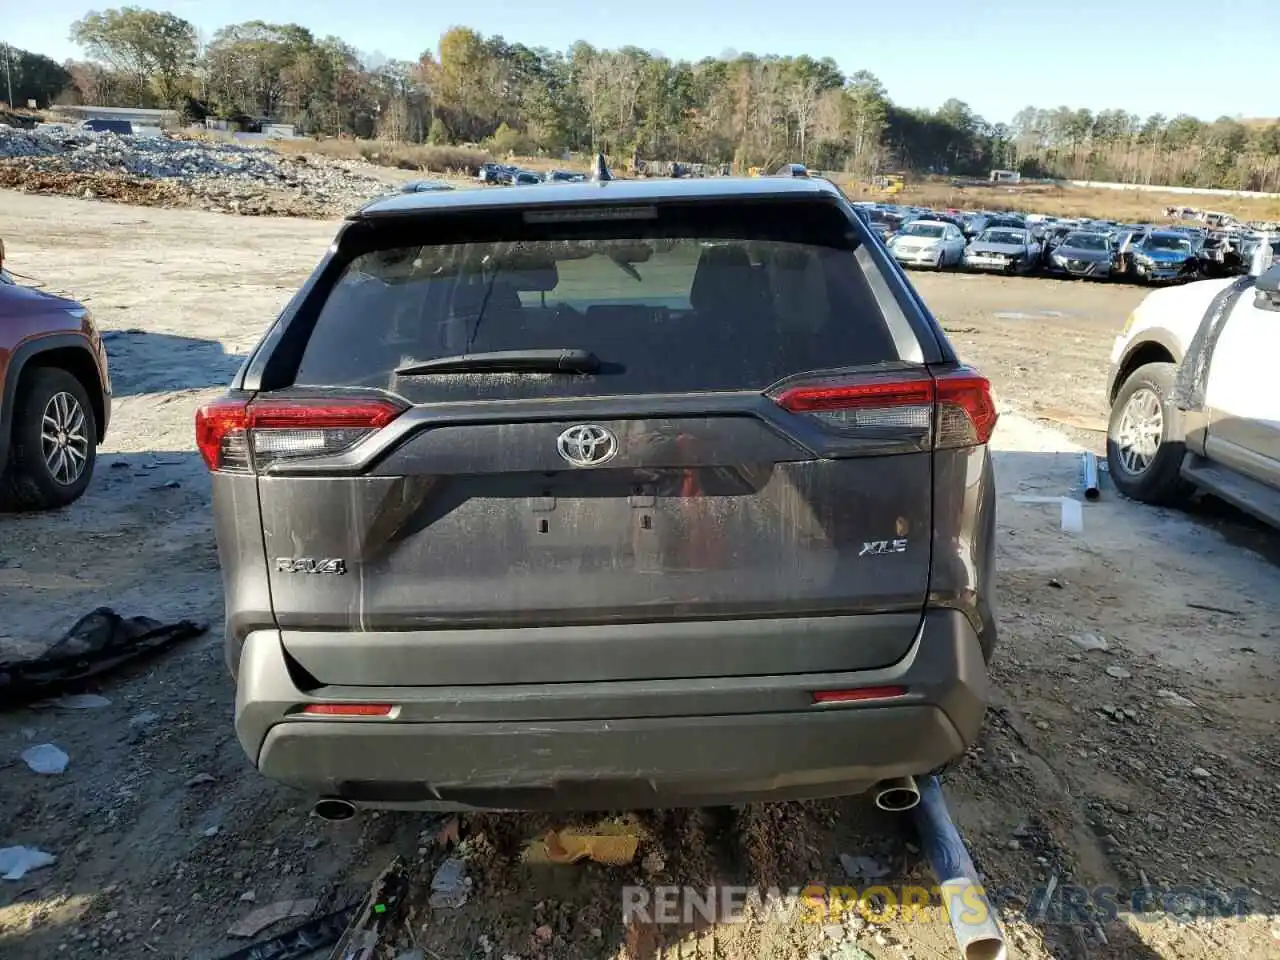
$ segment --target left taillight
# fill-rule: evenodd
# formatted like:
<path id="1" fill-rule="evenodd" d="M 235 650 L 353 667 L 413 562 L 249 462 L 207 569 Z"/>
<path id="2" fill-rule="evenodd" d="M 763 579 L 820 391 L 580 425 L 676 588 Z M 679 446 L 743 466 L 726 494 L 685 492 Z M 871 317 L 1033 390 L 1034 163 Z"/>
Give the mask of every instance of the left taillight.
<path id="1" fill-rule="evenodd" d="M 195 417 L 196 444 L 203 459 L 211 471 L 227 473 L 254 473 L 282 460 L 328 456 L 342 452 L 392 421 L 403 411 L 402 407 L 385 400 L 257 400 L 248 402 L 224 397 L 200 408 Z"/>

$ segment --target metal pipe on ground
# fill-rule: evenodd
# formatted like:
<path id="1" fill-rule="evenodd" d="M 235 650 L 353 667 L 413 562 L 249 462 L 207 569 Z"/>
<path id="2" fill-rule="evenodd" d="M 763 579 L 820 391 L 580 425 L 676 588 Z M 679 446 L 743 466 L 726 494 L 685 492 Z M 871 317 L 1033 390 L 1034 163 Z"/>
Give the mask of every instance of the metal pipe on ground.
<path id="1" fill-rule="evenodd" d="M 1007 960 L 1007 950 L 1003 935 L 996 921 L 996 913 L 986 896 L 966 847 L 950 816 L 937 777 L 931 776 L 917 782 L 920 800 L 911 812 L 924 851 L 939 882 L 943 903 L 964 960 Z"/>
<path id="2" fill-rule="evenodd" d="M 1097 457 L 1094 453 L 1086 451 L 1082 455 L 1083 488 L 1086 500 L 1093 501 L 1098 500 L 1100 496 L 1099 479 L 1099 469 Z"/>

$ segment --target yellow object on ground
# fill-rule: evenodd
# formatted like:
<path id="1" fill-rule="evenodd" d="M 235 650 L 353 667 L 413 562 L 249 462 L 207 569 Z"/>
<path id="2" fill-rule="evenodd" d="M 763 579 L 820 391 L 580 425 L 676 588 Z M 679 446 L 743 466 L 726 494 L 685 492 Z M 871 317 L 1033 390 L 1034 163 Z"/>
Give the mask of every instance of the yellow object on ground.
<path id="1" fill-rule="evenodd" d="M 886 193 L 892 195 L 901 193 L 905 185 L 905 179 L 903 175 L 897 174 L 880 176 L 876 178 L 875 185 Z"/>
<path id="2" fill-rule="evenodd" d="M 640 838 L 640 827 L 633 823 L 604 822 L 587 828 L 573 827 L 549 830 L 542 836 L 534 839 L 526 846 L 522 859 L 527 863 L 570 864 L 588 859 L 601 864 L 620 866 L 632 862 L 636 855 Z"/>

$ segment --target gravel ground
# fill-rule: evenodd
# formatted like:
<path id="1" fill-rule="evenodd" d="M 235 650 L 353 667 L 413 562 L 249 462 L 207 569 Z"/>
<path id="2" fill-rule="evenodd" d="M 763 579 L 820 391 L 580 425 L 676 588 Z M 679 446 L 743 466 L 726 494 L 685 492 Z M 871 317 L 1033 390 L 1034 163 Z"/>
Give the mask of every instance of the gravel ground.
<path id="1" fill-rule="evenodd" d="M 439 820 L 389 814 L 331 826 L 308 817 L 308 800 L 264 781 L 248 768 L 231 731 L 232 689 L 221 662 L 220 588 L 208 514 L 208 484 L 190 439 L 192 411 L 220 387 L 329 242 L 334 223 L 151 209 L 0 191 L 0 225 L 13 269 L 85 301 L 107 332 L 118 399 L 99 471 L 85 499 L 60 514 L 0 518 L 0 659 L 38 650 L 94 605 L 110 604 L 124 614 L 210 620 L 210 633 L 101 685 L 110 705 L 98 710 L 21 710 L 0 716 L 0 846 L 30 844 L 58 857 L 54 865 L 0 885 L 0 952 L 6 957 L 218 957 L 234 948 L 226 927 L 256 907 L 289 897 L 319 897 L 322 909 L 358 894 L 395 851 L 406 855 L 417 883 L 398 936 L 430 957 L 690 956 L 808 958 L 953 957 L 955 947 L 936 909 L 914 922 L 805 922 L 797 916 L 752 914 L 744 924 L 623 927 L 620 885 L 638 883 L 845 883 L 839 853 L 872 857 L 894 884 L 928 876 L 902 823 L 876 813 L 862 800 L 643 815 L 641 851 L 634 867 L 533 868 L 516 862 L 519 845 L 547 823 L 538 817 L 464 816 L 457 824 L 473 885 L 465 907 L 431 908 L 424 887 L 452 842 L 432 843 Z M 1184 958 L 1269 957 L 1280 951 L 1280 808 L 1276 801 L 1277 536 L 1211 503 L 1185 513 L 1140 508 L 1105 488 L 1102 501 L 1085 506 L 1083 534 L 1064 534 L 1055 509 L 1011 498 L 1068 494 L 1077 483 L 1075 450 L 1100 446 L 1106 356 L 1112 337 L 1142 292 L 1128 287 L 1013 278 L 919 275 L 916 282 L 965 355 L 992 377 L 1004 415 L 998 433 L 1001 645 L 994 664 L 996 695 L 984 736 L 946 783 L 952 809 L 991 888 L 998 890 L 1014 957 Z M 1068 925 L 1035 914 L 1036 890 L 1054 877 L 1057 887 L 1245 890 L 1244 920 L 1178 920 L 1170 912 Z M 66 773 L 38 777 L 18 757 L 27 746 L 49 742 L 71 755 Z"/>
<path id="2" fill-rule="evenodd" d="M 119 201 L 150 206 L 185 207 L 246 215 L 276 215 L 334 217 L 388 191 L 388 184 L 408 178 L 406 172 L 379 169 L 368 164 L 314 156 L 282 155 L 268 148 L 207 139 L 131 136 L 73 130 L 28 131 L 0 125 L 0 187 Z"/>

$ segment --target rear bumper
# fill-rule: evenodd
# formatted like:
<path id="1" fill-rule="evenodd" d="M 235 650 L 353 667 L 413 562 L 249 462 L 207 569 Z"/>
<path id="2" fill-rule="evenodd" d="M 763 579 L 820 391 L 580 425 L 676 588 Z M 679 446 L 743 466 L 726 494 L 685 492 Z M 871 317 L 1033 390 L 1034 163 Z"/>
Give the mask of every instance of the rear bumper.
<path id="1" fill-rule="evenodd" d="M 987 698 L 987 669 L 979 641 L 967 619 L 955 610 L 930 611 L 910 652 L 891 667 L 854 673 L 614 682 L 396 688 L 327 686 L 305 692 L 296 684 L 277 632 L 260 630 L 247 637 L 239 665 L 235 728 L 243 748 L 264 775 L 316 794 L 344 797 L 360 805 L 395 808 L 588 809 L 687 806 L 762 800 L 798 799 L 861 793 L 881 779 L 928 772 L 959 756 L 978 734 Z M 303 704 L 346 700 L 396 704 L 391 718 L 321 719 L 297 715 Z M 864 703 L 813 705 L 812 691 L 888 685 L 906 686 L 907 696 Z"/>

